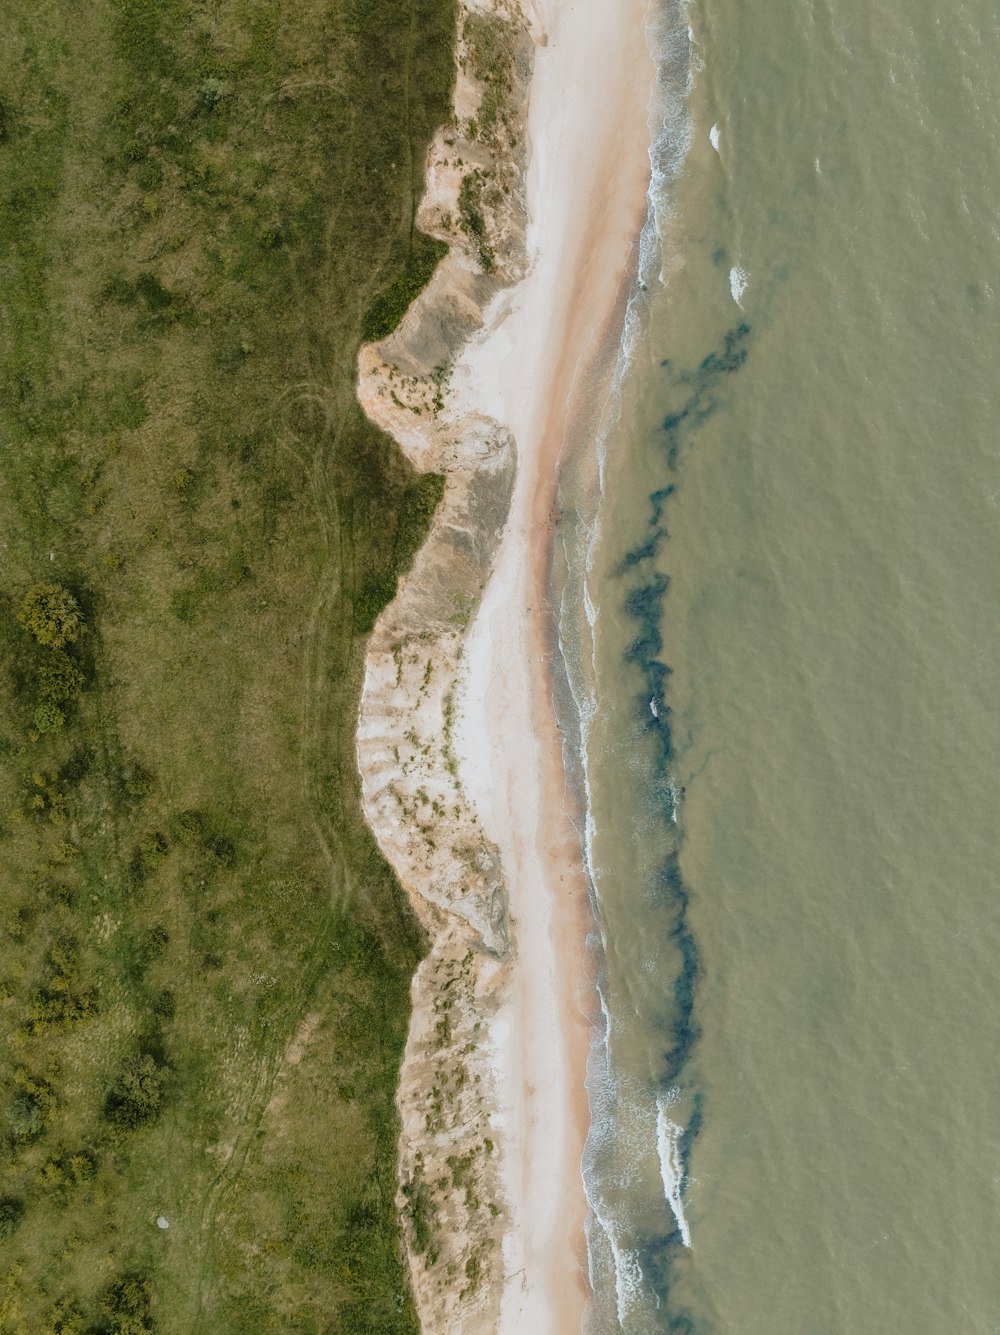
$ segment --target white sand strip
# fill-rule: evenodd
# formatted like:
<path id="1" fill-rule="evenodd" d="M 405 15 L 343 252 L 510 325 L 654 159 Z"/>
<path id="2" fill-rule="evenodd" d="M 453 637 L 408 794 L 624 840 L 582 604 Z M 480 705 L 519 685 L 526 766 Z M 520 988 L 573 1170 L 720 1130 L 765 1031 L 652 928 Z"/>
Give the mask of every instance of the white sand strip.
<path id="1" fill-rule="evenodd" d="M 497 297 L 483 336 L 465 350 L 453 376 L 457 413 L 475 407 L 511 429 L 518 445 L 518 472 L 511 513 L 496 565 L 469 638 L 457 738 L 463 781 L 501 852 L 509 887 L 517 954 L 512 998 L 495 1027 L 501 1077 L 504 1173 L 510 1216 L 504 1243 L 505 1282 L 501 1335 L 545 1335 L 580 1330 L 587 1303 L 584 1239 L 585 1202 L 580 1167 L 587 1117 L 584 1081 L 592 1000 L 587 986 L 585 948 L 588 912 L 578 841 L 564 809 L 564 779 L 547 666 L 551 623 L 545 607 L 557 465 L 562 449 L 572 447 L 593 406 L 587 399 L 601 385 L 620 330 L 625 289 L 633 271 L 649 176 L 647 114 L 654 73 L 645 38 L 646 0 L 527 0 L 546 42 L 538 48 L 530 95 L 528 187 L 530 272 L 520 286 Z"/>

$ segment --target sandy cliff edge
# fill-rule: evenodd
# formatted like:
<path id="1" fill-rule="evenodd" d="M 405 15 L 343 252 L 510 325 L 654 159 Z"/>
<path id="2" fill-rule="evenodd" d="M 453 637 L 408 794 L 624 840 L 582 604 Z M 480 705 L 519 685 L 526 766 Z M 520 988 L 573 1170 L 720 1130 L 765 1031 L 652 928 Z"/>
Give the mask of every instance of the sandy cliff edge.
<path id="1" fill-rule="evenodd" d="M 588 909 L 577 838 L 569 812 L 547 667 L 551 626 L 546 606 L 559 455 L 586 431 L 605 383 L 645 210 L 648 165 L 647 107 L 653 72 L 644 39 L 645 0 L 552 0 L 520 9 L 499 0 L 460 11 L 454 119 L 431 145 L 420 227 L 451 242 L 450 252 L 394 334 L 359 354 L 359 398 L 371 418 L 393 434 L 416 467 L 443 472 L 446 491 L 427 541 L 371 636 L 357 734 L 365 814 L 430 935 L 433 947 L 412 982 L 414 1012 L 400 1080 L 400 1207 L 418 1312 L 428 1334 L 485 1331 L 539 1335 L 580 1329 L 587 1303 L 580 1159 L 588 1120 L 583 1088 L 591 1004 L 585 960 Z M 485 22 L 486 47 L 510 55 L 501 109 L 485 128 L 498 83 L 481 74 Z"/>
<path id="2" fill-rule="evenodd" d="M 370 418 L 393 435 L 415 468 L 443 473 L 446 489 L 426 541 L 374 629 L 368 648 L 357 738 L 365 815 L 433 943 L 412 982 L 413 1012 L 397 1098 L 401 1118 L 399 1210 L 421 1328 L 431 1333 L 496 1330 L 504 1281 L 502 1240 L 509 1218 L 499 1168 L 503 1145 L 494 1026 L 513 970 L 507 887 L 496 844 L 486 836 L 465 791 L 454 746 L 457 693 L 467 629 L 487 581 L 508 514 L 517 462 L 511 433 L 473 407 L 454 409 L 449 383 L 460 350 L 483 329 L 486 308 L 498 292 L 524 276 L 524 124 L 533 51 L 529 25 L 516 5 L 460 6 L 453 120 L 438 132 L 428 153 L 426 192 L 416 219 L 421 229 L 448 242 L 450 250 L 393 335 L 360 351 L 358 396 Z M 482 59 L 492 53 L 502 76 L 490 86 Z M 483 102 L 493 98 L 493 122 L 481 126 Z"/>

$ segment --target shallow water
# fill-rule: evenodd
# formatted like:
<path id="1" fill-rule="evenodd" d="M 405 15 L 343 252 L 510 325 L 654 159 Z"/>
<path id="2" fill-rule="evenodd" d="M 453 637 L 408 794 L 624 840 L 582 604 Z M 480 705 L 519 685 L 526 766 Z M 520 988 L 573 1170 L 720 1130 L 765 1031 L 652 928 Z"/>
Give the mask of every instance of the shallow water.
<path id="1" fill-rule="evenodd" d="M 664 62 L 656 203 L 618 387 L 591 453 L 603 476 L 581 464 L 564 482 L 563 644 L 580 732 L 607 1032 L 596 1035 L 589 1079 L 594 1120 L 585 1169 L 593 1208 L 590 1235 L 596 1330 L 808 1333 L 1000 1331 L 1000 1079 L 995 1058 L 1000 1019 L 1000 844 L 995 833 L 1000 732 L 1000 381 L 996 287 L 1000 280 L 1000 17 L 982 0 L 939 11 L 894 0 L 752 6 L 705 0 L 665 11 L 654 39 Z"/>

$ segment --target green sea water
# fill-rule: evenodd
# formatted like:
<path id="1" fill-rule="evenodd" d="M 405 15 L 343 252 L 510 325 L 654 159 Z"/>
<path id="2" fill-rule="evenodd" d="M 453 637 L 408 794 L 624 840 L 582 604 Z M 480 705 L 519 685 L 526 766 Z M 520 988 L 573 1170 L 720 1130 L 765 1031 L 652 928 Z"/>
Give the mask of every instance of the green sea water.
<path id="1" fill-rule="evenodd" d="M 593 1122 L 586 1163 L 595 1330 L 733 1335 L 981 1335 L 1000 1330 L 1000 334 L 1000 10 L 983 0 L 934 7 L 893 0 L 781 0 L 765 6 L 701 0 L 687 8 L 660 7 L 650 34 L 662 62 L 655 206 L 614 395 L 594 443 L 602 474 L 567 473 L 561 631 L 582 755 L 604 1021 L 596 1034 L 589 1081 Z"/>

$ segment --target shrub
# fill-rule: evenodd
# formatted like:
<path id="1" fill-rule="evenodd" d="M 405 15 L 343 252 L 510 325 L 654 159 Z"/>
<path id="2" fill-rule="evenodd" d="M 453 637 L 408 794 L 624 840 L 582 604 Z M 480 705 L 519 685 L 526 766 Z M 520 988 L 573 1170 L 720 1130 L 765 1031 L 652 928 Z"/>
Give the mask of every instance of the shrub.
<path id="1" fill-rule="evenodd" d="M 38 1177 L 39 1184 L 47 1190 L 65 1196 L 71 1188 L 79 1186 L 93 1179 L 96 1171 L 96 1158 L 90 1150 L 82 1149 L 71 1153 L 64 1151 L 49 1157 L 39 1170 Z"/>
<path id="2" fill-rule="evenodd" d="M 412 1228 L 412 1245 L 417 1253 L 423 1255 L 430 1251 L 433 1238 L 432 1228 L 434 1216 L 434 1210 L 432 1198 L 426 1183 L 418 1176 L 411 1182 L 402 1187 L 402 1193 L 406 1200 L 405 1212 L 409 1217 Z"/>
<path id="3" fill-rule="evenodd" d="M 14 1082 L 21 1092 L 8 1110 L 7 1119 L 17 1137 L 19 1125 L 30 1133 L 26 1138 L 33 1138 L 44 1130 L 55 1116 L 57 1101 L 51 1086 L 45 1081 L 32 1075 L 22 1067 L 15 1071 Z"/>
<path id="4" fill-rule="evenodd" d="M 158 958 L 164 954 L 169 943 L 169 934 L 161 924 L 154 924 L 145 935 L 142 946 L 142 953 L 148 959 Z"/>
<path id="5" fill-rule="evenodd" d="M 28 1027 L 33 1034 L 65 1030 L 91 1019 L 97 1012 L 96 994 L 91 990 L 80 993 L 74 993 L 56 986 L 35 989 L 30 999 L 28 1009 Z"/>
<path id="6" fill-rule="evenodd" d="M 152 1054 L 144 1052 L 130 1059 L 119 1076 L 105 1103 L 105 1115 L 112 1124 L 123 1129 L 133 1129 L 158 1116 L 161 1108 L 169 1067 L 159 1064 Z"/>
<path id="7" fill-rule="evenodd" d="M 487 239 L 487 228 L 481 200 L 482 189 L 481 176 L 477 170 L 463 178 L 459 193 L 459 208 L 462 225 L 467 234 L 476 243 L 482 268 L 487 273 L 491 273 L 495 266 L 495 257 Z"/>
<path id="8" fill-rule="evenodd" d="M 445 488 L 444 476 L 438 474 L 429 473 L 419 476 L 402 496 L 395 548 L 396 559 L 403 570 L 408 569 L 427 532 L 436 509 L 443 497 Z"/>
<path id="9" fill-rule="evenodd" d="M 222 102 L 232 91 L 231 85 L 214 77 L 210 77 L 204 80 L 199 90 L 200 102 L 205 109 L 212 110 Z"/>
<path id="10" fill-rule="evenodd" d="M 81 669 L 64 650 L 56 649 L 47 653 L 38 666 L 38 683 L 39 695 L 42 702 L 57 705 L 78 695 L 82 689 L 84 682 L 84 675 Z"/>
<path id="11" fill-rule="evenodd" d="M 354 616 L 354 626 L 356 633 L 364 635 L 371 631 L 380 612 L 396 596 L 397 580 L 394 574 L 386 573 L 372 575 L 365 579 L 355 596 L 353 608 Z"/>
<path id="12" fill-rule="evenodd" d="M 37 1139 L 44 1132 L 46 1123 L 45 1110 L 41 1101 L 35 1094 L 23 1092 L 15 1097 L 7 1112 L 7 1119 L 12 1135 L 16 1141 L 29 1141 Z"/>
<path id="13" fill-rule="evenodd" d="M 9 1196 L 2 1196 L 0 1200 L 0 1244 L 12 1236 L 22 1221 L 24 1213 L 24 1205 L 21 1199 Z"/>
<path id="14" fill-rule="evenodd" d="M 155 783 L 155 775 L 142 762 L 136 759 L 124 763 L 120 772 L 116 777 L 116 781 L 122 793 L 124 800 L 137 801 L 148 795 L 153 790 Z"/>
<path id="15" fill-rule="evenodd" d="M 160 830 L 154 830 L 146 832 L 139 842 L 138 846 L 144 858 L 151 862 L 162 860 L 169 850 L 169 841 L 166 835 Z"/>
<path id="16" fill-rule="evenodd" d="M 78 951 L 75 941 L 65 939 L 55 942 L 46 959 L 46 975 L 42 984 L 33 991 L 28 1005 L 28 1028 L 35 1034 L 66 1029 L 93 1017 L 97 1011 L 97 998 L 94 989 L 83 990 L 79 989 Z"/>
<path id="17" fill-rule="evenodd" d="M 18 622 L 41 644 L 59 650 L 68 642 L 74 642 L 87 631 L 79 605 L 73 594 L 62 585 L 44 582 L 35 585 L 26 594 L 17 613 Z"/>
<path id="18" fill-rule="evenodd" d="M 84 1315 L 78 1304 L 69 1299 L 61 1299 L 50 1314 L 46 1325 L 43 1329 L 42 1335 L 81 1335 L 85 1327 L 85 1320 Z"/>
<path id="19" fill-rule="evenodd" d="M 152 1318 L 150 1309 L 151 1285 L 145 1276 L 135 1273 L 127 1273 L 107 1287 L 101 1299 L 102 1312 L 111 1320 L 108 1329 L 109 1335 L 142 1335 L 153 1330 Z"/>
<path id="20" fill-rule="evenodd" d="M 65 724 L 65 717 L 61 709 L 55 704 L 49 701 L 45 701 L 36 707 L 32 715 L 32 723 L 34 732 L 38 735 L 43 735 L 57 732 L 62 729 Z"/>

